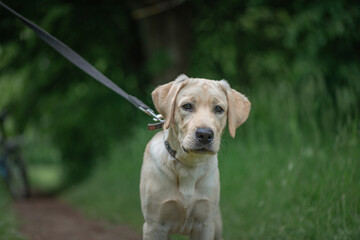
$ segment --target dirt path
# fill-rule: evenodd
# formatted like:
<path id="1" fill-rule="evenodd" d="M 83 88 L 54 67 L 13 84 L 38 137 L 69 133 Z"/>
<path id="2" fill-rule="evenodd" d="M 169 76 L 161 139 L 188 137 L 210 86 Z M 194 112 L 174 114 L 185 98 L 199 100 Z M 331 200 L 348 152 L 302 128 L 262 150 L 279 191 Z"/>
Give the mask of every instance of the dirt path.
<path id="1" fill-rule="evenodd" d="M 15 203 L 14 206 L 16 214 L 20 220 L 21 228 L 21 232 L 31 240 L 140 240 L 141 236 L 133 231 L 129 227 L 123 226 L 111 226 L 102 222 L 90 220 L 85 217 L 65 203 L 59 200 L 52 198 L 35 198 L 27 201 L 23 201 Z"/>

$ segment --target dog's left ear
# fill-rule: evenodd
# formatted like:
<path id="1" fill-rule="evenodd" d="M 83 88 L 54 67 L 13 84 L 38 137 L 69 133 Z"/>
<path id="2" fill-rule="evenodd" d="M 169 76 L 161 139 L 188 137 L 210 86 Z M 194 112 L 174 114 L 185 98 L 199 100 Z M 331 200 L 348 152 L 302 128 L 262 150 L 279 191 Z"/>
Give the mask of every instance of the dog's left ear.
<path id="1" fill-rule="evenodd" d="M 236 133 L 236 129 L 242 124 L 246 121 L 249 115 L 251 107 L 251 104 L 247 97 L 233 89 L 231 89 L 229 84 L 224 80 L 220 81 L 220 82 L 227 96 L 228 102 L 228 124 L 230 136 L 234 138 Z"/>
<path id="2" fill-rule="evenodd" d="M 185 74 L 181 74 L 173 81 L 163 85 L 157 87 L 152 93 L 152 97 L 154 105 L 157 111 L 165 118 L 164 129 L 165 129 L 169 128 L 170 124 L 173 120 L 175 107 L 176 103 L 176 99 L 179 92 L 187 83 L 188 78 Z"/>

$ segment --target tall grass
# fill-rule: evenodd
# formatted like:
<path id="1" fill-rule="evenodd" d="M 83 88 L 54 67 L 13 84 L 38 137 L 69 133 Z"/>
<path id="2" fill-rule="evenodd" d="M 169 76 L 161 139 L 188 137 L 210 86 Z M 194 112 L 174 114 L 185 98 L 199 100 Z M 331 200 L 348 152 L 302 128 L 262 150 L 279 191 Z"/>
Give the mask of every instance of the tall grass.
<path id="1" fill-rule="evenodd" d="M 252 103 L 252 111 L 247 123 L 238 129 L 236 139 L 232 139 L 225 133 L 219 155 L 219 166 L 221 178 L 221 206 L 224 224 L 224 239 L 360 239 L 360 164 L 359 123 L 355 113 L 341 119 L 337 119 L 335 107 L 331 105 L 325 94 L 318 100 L 316 93 L 324 90 L 321 84 L 297 91 L 284 82 L 278 85 L 266 86 L 248 94 Z M 140 231 L 143 221 L 140 208 L 139 181 L 142 157 L 146 144 L 154 133 L 146 132 L 144 125 L 133 130 L 134 135 L 113 145 L 109 159 L 99 159 L 99 167 L 88 181 L 74 188 L 65 194 L 66 198 L 94 218 L 105 218 L 115 223 L 127 222 Z"/>

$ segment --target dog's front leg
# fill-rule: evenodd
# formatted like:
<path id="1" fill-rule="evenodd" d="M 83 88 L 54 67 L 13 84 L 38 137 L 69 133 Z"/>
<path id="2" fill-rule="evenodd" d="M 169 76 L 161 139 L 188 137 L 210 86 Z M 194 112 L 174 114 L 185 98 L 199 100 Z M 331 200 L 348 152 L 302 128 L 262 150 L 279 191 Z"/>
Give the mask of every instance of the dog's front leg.
<path id="1" fill-rule="evenodd" d="M 207 222 L 205 223 L 199 223 L 195 224 L 190 234 L 190 240 L 213 240 L 215 237 L 215 223 L 213 222 Z"/>
<path id="2" fill-rule="evenodd" d="M 169 232 L 167 228 L 166 228 L 162 225 L 158 223 L 150 223 L 145 222 L 143 226 L 143 240 L 169 240 Z"/>

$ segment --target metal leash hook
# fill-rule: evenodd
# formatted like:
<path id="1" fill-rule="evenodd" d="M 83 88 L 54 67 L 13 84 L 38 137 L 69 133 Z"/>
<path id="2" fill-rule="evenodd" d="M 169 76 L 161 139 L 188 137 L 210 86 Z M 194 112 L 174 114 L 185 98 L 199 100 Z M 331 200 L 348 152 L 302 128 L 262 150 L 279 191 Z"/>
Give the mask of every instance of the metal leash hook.
<path id="1" fill-rule="evenodd" d="M 158 123 L 148 124 L 148 130 L 150 131 L 154 130 L 161 129 L 165 121 L 162 115 L 160 114 L 155 114 L 153 110 L 151 109 L 144 109 L 143 107 L 139 106 L 138 108 L 142 111 L 148 115 L 153 117 L 153 121 L 157 122 Z"/>

